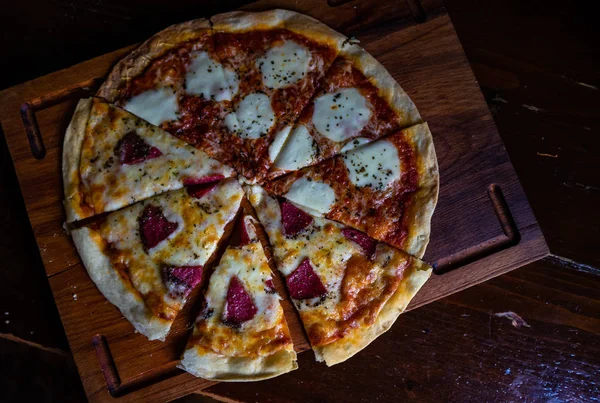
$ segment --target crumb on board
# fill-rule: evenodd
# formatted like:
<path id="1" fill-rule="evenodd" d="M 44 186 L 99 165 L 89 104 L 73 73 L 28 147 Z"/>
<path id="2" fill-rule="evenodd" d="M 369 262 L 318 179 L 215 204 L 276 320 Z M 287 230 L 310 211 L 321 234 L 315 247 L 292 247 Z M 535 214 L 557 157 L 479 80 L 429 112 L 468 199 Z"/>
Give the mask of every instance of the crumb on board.
<path id="1" fill-rule="evenodd" d="M 524 319 L 514 312 L 510 311 L 507 312 L 505 312 L 495 313 L 494 316 L 504 318 L 511 320 L 511 323 L 513 327 L 518 328 L 527 327 L 531 327 Z"/>

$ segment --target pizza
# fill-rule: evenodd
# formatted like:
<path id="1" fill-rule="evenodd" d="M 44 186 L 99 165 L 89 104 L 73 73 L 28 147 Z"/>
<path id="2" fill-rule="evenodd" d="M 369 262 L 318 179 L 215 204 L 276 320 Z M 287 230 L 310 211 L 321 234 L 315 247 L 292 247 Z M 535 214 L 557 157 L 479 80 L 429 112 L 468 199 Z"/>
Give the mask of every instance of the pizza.
<path id="1" fill-rule="evenodd" d="M 357 44 L 345 45 L 320 84 L 319 89 L 303 112 L 278 154 L 269 174 L 270 178 L 311 165 L 315 164 L 338 154 L 392 133 L 402 128 L 421 123 L 421 118 L 415 106 L 408 96 L 382 65 Z"/>
<path id="2" fill-rule="evenodd" d="M 225 227 L 237 214 L 243 195 L 241 187 L 235 179 L 226 179 L 219 183 L 196 185 L 155 196 L 111 214 L 102 221 L 72 231 L 72 236 L 81 258 L 92 280 L 109 301 L 114 304 L 138 331 L 150 339 L 164 340 L 177 314 L 185 304 L 187 296 L 202 279 L 203 267 L 215 251 L 225 231 Z"/>
<path id="3" fill-rule="evenodd" d="M 260 186 L 246 187 L 246 193 L 268 235 L 278 269 L 284 276 L 289 294 L 299 313 L 317 360 L 324 361 L 329 366 L 344 361 L 365 347 L 380 334 L 388 330 L 431 274 L 431 267 L 419 260 L 386 244 L 377 242 L 362 232 L 327 219 L 312 216 L 289 201 L 280 201 L 270 196 Z"/>
<path id="4" fill-rule="evenodd" d="M 98 98 L 80 100 L 65 136 L 63 156 L 63 177 L 65 192 L 65 206 L 67 222 L 84 219 L 98 214 L 115 210 L 163 192 L 180 188 L 186 185 L 199 184 L 233 176 L 234 170 L 157 127 L 118 107 Z"/>
<path id="5" fill-rule="evenodd" d="M 439 184 L 437 163 L 429 126 L 425 123 L 413 126 L 373 142 L 360 146 L 316 165 L 304 168 L 272 181 L 265 185 L 266 190 L 276 195 L 283 196 L 302 206 L 310 208 L 313 212 L 357 229 L 380 241 L 385 242 L 418 257 L 422 257 L 429 241 L 431 217 L 437 201 Z"/>
<path id="6" fill-rule="evenodd" d="M 204 296 L 204 304 L 195 324 L 193 332 L 181 361 L 181 368 L 199 377 L 214 380 L 241 381 L 267 379 L 297 369 L 296 358 L 291 337 L 267 259 L 255 230 L 252 217 L 241 215 L 237 222 L 228 246 L 211 276 L 207 290 Z"/>
<path id="7" fill-rule="evenodd" d="M 317 359 L 331 366 L 350 358 L 390 328 L 428 278 L 432 268 L 421 260 L 429 241 L 432 215 L 437 201 L 439 176 L 432 135 L 410 98 L 386 69 L 356 42 L 308 16 L 282 9 L 256 13 L 234 12 L 171 26 L 153 36 L 116 64 L 94 97 L 80 100 L 65 136 L 62 163 L 67 227 L 92 282 L 141 335 L 150 340 L 165 340 L 173 323 L 186 304 L 201 307 L 188 318 L 194 325 L 178 366 L 196 376 L 218 381 L 250 381 L 274 377 L 298 368 L 292 335 L 302 338 L 301 331 L 287 326 L 290 313 L 280 299 L 289 297 L 296 308 Z"/>

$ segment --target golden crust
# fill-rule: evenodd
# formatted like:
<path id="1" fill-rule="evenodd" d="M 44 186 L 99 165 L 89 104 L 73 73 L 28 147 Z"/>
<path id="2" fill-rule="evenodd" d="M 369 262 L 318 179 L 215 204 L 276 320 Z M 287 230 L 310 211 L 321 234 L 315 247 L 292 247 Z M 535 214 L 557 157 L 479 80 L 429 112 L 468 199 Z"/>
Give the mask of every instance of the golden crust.
<path id="1" fill-rule="evenodd" d="M 373 324 L 367 327 L 357 328 L 343 338 L 324 346 L 313 347 L 317 361 L 324 361 L 329 366 L 343 362 L 357 353 L 366 347 L 374 340 L 389 329 L 394 323 L 400 314 L 403 313 L 407 306 L 414 296 L 427 280 L 431 274 L 431 267 L 419 260 L 413 258 L 411 265 L 406 269 L 403 280 L 396 291 L 382 308 Z"/>
<path id="2" fill-rule="evenodd" d="M 347 38 L 343 35 L 317 20 L 309 16 L 288 10 L 278 9 L 261 12 L 252 12 L 238 11 L 221 14 L 211 17 L 214 32 L 236 33 L 240 33 L 254 30 L 283 28 L 304 36 L 319 43 L 331 46 L 339 51 Z"/>
<path id="3" fill-rule="evenodd" d="M 437 203 L 439 191 L 439 173 L 436 155 L 432 136 L 427 123 L 423 123 L 404 130 L 406 139 L 412 146 L 417 157 L 417 165 L 419 180 L 414 198 L 406 214 L 410 217 L 412 217 L 407 238 L 406 252 L 422 259 L 429 241 L 431 229 L 431 219 Z"/>
<path id="4" fill-rule="evenodd" d="M 398 115 L 401 119 L 402 127 L 407 127 L 422 122 L 421 117 L 415 105 L 398 83 L 383 66 L 372 56 L 361 47 L 355 44 L 345 44 L 339 55 L 352 61 L 354 66 L 378 89 L 379 95 Z"/>
<path id="5" fill-rule="evenodd" d="M 289 349 L 281 350 L 273 354 L 267 356 L 251 357 L 226 357 L 218 354 L 210 353 L 199 354 L 198 349 L 194 347 L 186 350 L 178 367 L 198 377 L 211 380 L 220 381 L 234 381 L 239 382 L 264 380 L 272 378 L 291 371 L 297 369 L 296 354 L 290 344 Z"/>
<path id="6" fill-rule="evenodd" d="M 119 94 L 119 90 L 123 88 L 128 81 L 142 73 L 151 62 L 165 52 L 182 43 L 202 37 L 203 35 L 210 34 L 211 29 L 208 19 L 198 19 L 171 26 L 158 33 L 143 43 L 136 49 L 127 56 L 117 63 L 105 81 L 97 92 L 97 96 L 107 99 L 109 101 L 114 102 Z"/>
<path id="7" fill-rule="evenodd" d="M 63 145 L 62 167 L 65 198 L 64 204 L 66 212 L 67 222 L 71 222 L 83 218 L 80 209 L 81 203 L 79 191 L 80 181 L 80 174 L 79 170 L 80 166 L 82 147 L 90 115 L 93 102 L 91 98 L 80 100 L 77 106 L 72 119 L 67 129 Z"/>

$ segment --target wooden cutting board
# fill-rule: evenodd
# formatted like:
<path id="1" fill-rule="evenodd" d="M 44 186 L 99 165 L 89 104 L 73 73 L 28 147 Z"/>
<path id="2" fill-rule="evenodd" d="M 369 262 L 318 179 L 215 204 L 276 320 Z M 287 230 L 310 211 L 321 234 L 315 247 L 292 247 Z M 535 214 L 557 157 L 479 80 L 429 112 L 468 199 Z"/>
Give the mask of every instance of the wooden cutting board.
<path id="1" fill-rule="evenodd" d="M 259 1 L 244 8 L 258 10 L 280 7 L 303 12 L 321 20 L 344 34 L 356 36 L 365 48 L 384 65 L 410 95 L 433 133 L 440 168 L 441 182 L 439 202 L 433 218 L 431 242 L 424 260 L 434 263 L 435 273 L 408 308 L 413 309 L 546 256 L 548 248 L 518 180 L 449 18 L 440 0 L 432 0 L 380 3 L 373 0 L 310 0 L 306 1 Z M 137 334 L 116 308 L 106 301 L 88 277 L 63 226 L 61 163 L 63 137 L 77 101 L 93 92 L 115 63 L 134 47 L 128 47 L 0 92 L 0 123 L 7 140 L 31 222 L 54 296 L 87 395 L 91 401 L 132 400 L 169 400 L 201 390 L 214 383 L 192 377 L 175 367 L 189 334 L 189 322 L 195 314 L 196 302 L 194 296 L 177 320 L 166 342 L 152 342 Z M 309 349 L 304 333 L 288 300 L 284 303 L 298 352 Z"/>

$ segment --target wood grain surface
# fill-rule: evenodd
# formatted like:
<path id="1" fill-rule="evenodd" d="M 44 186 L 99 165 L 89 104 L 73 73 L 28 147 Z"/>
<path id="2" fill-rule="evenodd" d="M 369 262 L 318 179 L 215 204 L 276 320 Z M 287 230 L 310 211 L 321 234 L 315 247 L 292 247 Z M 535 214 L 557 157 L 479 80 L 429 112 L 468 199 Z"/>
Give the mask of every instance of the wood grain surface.
<path id="1" fill-rule="evenodd" d="M 547 224 L 542 218 L 542 228 L 563 228 L 547 235 L 554 250 L 574 258 L 581 256 L 586 263 L 599 256 L 590 246 L 592 238 L 585 236 L 598 229 L 596 220 L 588 220 L 587 225 L 579 225 L 580 242 L 572 229 L 578 225 L 599 193 L 593 190 L 598 178 L 591 169 L 596 144 L 590 137 L 597 128 L 597 117 L 585 99 L 592 99 L 593 89 L 582 85 L 598 83 L 594 70 L 582 68 L 580 72 L 573 57 L 544 67 L 540 55 L 552 56 L 550 49 L 562 49 L 567 54 L 582 54 L 591 59 L 596 50 L 585 45 L 594 35 L 581 36 L 581 31 L 586 29 L 586 16 L 581 10 L 569 9 L 575 16 L 572 21 L 559 16 L 565 8 L 546 7 L 547 13 L 532 21 L 514 4 L 497 6 L 447 1 L 449 8 L 470 60 L 475 56 L 474 70 L 495 116 L 517 169 L 522 168 L 519 173 L 538 216 L 540 208 L 544 217 L 563 218 Z M 12 238 L 4 235 L 2 252 L 8 265 L 23 267 L 23 271 L 6 270 L 3 288 L 11 291 L 3 295 L 15 295 L 22 304 L 16 304 L 9 298 L 3 299 L 4 306 L 10 306 L 11 320 L 5 327 L 6 331 L 17 334 L 23 339 L 35 338 L 46 345 L 66 346 L 48 296 L 35 248 L 27 250 L 33 239 L 29 233 L 19 199 L 19 192 L 10 173 L 12 166 L 3 158 L 9 178 L 3 185 L 3 209 L 14 213 L 3 217 L 5 225 L 20 226 Z M 479 366 L 481 373 L 493 373 L 493 367 L 479 365 L 481 358 L 476 354 L 454 355 L 452 362 L 445 362 L 449 375 L 436 379 L 443 387 L 428 394 L 421 388 L 419 398 L 459 400 L 455 392 L 461 384 L 456 379 L 464 379 L 463 386 L 473 384 L 476 378 L 481 391 L 480 397 L 491 401 L 496 396 L 511 400 L 533 396 L 532 400 L 544 400 L 563 395 L 570 390 L 578 389 L 580 400 L 598 395 L 591 377 L 581 377 L 578 371 L 560 372 L 561 378 L 544 376 L 560 368 L 562 364 L 547 365 L 545 374 L 536 370 L 542 358 L 523 360 L 498 337 L 487 341 L 490 346 L 502 346 L 488 351 L 489 362 L 500 359 L 513 369 L 503 378 L 484 377 L 469 368 Z M 15 83 L 106 51 L 106 44 L 93 36 L 100 32 L 116 36 L 113 49 L 139 40 L 164 26 L 160 22 L 185 19 L 188 14 L 183 12 L 190 5 L 180 1 L 158 18 L 146 18 L 149 9 L 157 8 L 152 4 L 142 11 L 137 5 L 87 4 L 72 6 L 58 2 L 49 9 L 57 28 L 54 32 L 68 44 L 87 43 L 90 48 L 102 50 L 90 55 L 87 48 L 75 53 L 63 50 L 64 58 L 48 58 L 46 63 L 26 63 L 30 69 L 19 68 L 7 77 Z M 574 315 L 589 316 L 599 315 L 593 295 L 582 300 L 582 305 L 571 313 L 565 310 L 555 309 L 553 304 L 536 304 L 529 316 L 542 323 L 548 322 L 550 317 L 557 317 L 567 323 L 568 332 L 558 332 L 554 337 L 556 351 L 573 354 L 572 359 L 592 370 L 598 368 L 598 360 L 587 352 L 598 346 L 589 342 L 597 336 L 597 322 L 582 330 L 583 322 L 569 319 Z M 536 298 L 544 301 L 559 291 L 571 299 L 569 291 L 590 282 L 593 278 L 571 269 L 586 267 L 575 263 L 559 267 L 538 263 L 515 272 L 550 271 L 555 281 L 549 281 L 546 287 L 538 288 Z M 37 54 L 61 51 L 37 26 L 26 32 L 24 40 L 38 37 Z M 504 290 L 498 291 L 525 304 L 531 303 L 520 282 L 507 282 Z M 538 144 L 546 145 L 544 138 L 552 138 L 551 145 L 561 149 L 566 160 L 536 154 Z M 484 289 L 478 298 L 468 298 L 458 303 L 458 307 L 476 307 L 485 297 L 488 288 L 479 286 L 460 294 L 456 298 Z M 374 22 L 363 25 L 359 23 L 347 24 L 354 33 L 377 36 Z M 461 339 L 462 334 L 444 331 L 444 341 L 432 347 L 432 351 L 442 351 L 445 344 Z M 66 396 L 69 388 L 55 382 L 45 390 L 47 396 Z M 35 295 L 17 287 L 5 288 L 17 283 L 26 272 L 28 281 L 34 285 Z M 471 322 L 456 310 L 447 314 L 453 321 L 475 327 L 480 323 Z M 80 31 L 88 23 L 98 30 L 82 39 L 71 33 Z M 574 348 L 568 341 L 571 332 L 578 332 L 580 345 L 592 345 L 588 348 Z M 41 369 L 31 370 L 32 380 L 53 379 Z M 544 105 L 552 105 L 552 113 L 536 111 L 521 105 L 535 106 L 540 102 Z M 546 82 L 561 87 L 561 97 L 543 90 Z M 534 338 L 543 336 L 549 328 L 527 328 Z M 491 305 L 496 312 L 504 309 L 505 299 L 495 298 Z M 45 23 L 44 5 L 28 13 L 39 13 L 35 21 Z M 416 383 L 406 376 L 398 386 L 410 390 Z M 216 388 L 225 388 L 232 398 L 251 399 L 250 395 L 232 395 L 232 384 Z M 565 125 L 571 128 L 574 145 L 566 141 L 563 131 Z M 560 109 L 565 102 L 564 98 L 584 108 L 577 112 L 575 107 Z M 536 29 L 553 38 L 552 45 L 545 45 L 544 35 L 533 35 Z M 377 383 L 373 380 L 356 384 L 364 389 L 373 388 Z M 8 32 L 16 32 L 12 27 L 20 22 L 17 17 L 8 20 Z M 410 368 L 423 369 L 429 365 L 414 359 Z M 565 176 L 573 177 L 578 185 L 558 183 Z M 532 38 L 517 46 L 513 46 L 520 34 Z M 565 33 L 565 26 L 579 25 L 578 32 Z M 371 357 L 380 354 L 380 350 L 372 351 L 373 345 L 363 353 Z M 386 18 L 393 21 L 399 16 L 388 8 Z M 431 323 L 446 323 L 443 315 L 438 319 L 431 314 Z M 378 371 L 386 371 L 393 363 L 380 363 Z M 383 384 L 398 383 L 396 377 L 382 379 Z M 305 385 L 299 382 L 289 391 L 302 391 Z M 438 308 L 438 302 L 418 310 Z M 581 39 L 576 46 L 565 46 L 575 39 Z M 313 360 L 308 353 L 301 355 L 301 360 Z M 506 387 L 521 394 L 505 394 Z M 516 20 L 514 26 L 504 22 L 508 18 Z M 360 394 L 361 390 L 349 388 L 347 392 Z M 505 379 L 515 381 L 511 386 L 501 382 Z M 396 396 L 382 391 L 381 398 Z M 34 354 L 21 353 L 25 361 Z M 526 382 L 516 373 L 529 375 Z M 557 71 L 567 72 L 569 77 L 562 77 Z M 497 99 L 510 97 L 509 104 Z M 220 4 L 214 9 L 219 11 L 227 5 Z M 43 301 L 46 291 L 46 303 L 36 303 L 32 300 Z M 382 25 L 380 35 L 388 34 Z M 354 377 L 347 375 L 346 380 L 355 381 Z M 304 367 L 294 373 L 305 373 Z M 350 2 L 349 7 L 355 7 L 357 2 Z M 579 162 L 570 170 L 571 162 Z M 15 4 L 12 10 L 19 10 L 19 5 Z M 503 119 L 506 125 L 504 129 L 500 123 Z M 523 144 L 522 137 L 530 139 Z M 462 36 L 461 28 L 468 32 Z M 364 11 L 364 1 L 359 7 Z M 406 398 L 417 396 L 409 393 Z M 509 146 L 513 140 L 514 150 Z M 40 268 L 36 275 L 34 267 Z M 541 379 L 545 386 L 540 388 Z M 41 46 L 50 43 L 54 46 Z"/>

